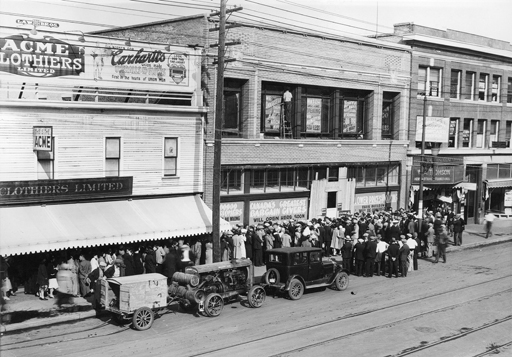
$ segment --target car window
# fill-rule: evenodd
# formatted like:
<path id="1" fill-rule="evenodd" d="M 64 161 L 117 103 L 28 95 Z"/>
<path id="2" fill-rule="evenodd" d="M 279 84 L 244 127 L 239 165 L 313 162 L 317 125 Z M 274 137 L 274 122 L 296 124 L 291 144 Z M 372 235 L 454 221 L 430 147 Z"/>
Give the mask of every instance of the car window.
<path id="1" fill-rule="evenodd" d="M 311 252 L 310 255 L 310 261 L 311 263 L 316 262 L 320 262 L 321 260 L 321 252 Z"/>
<path id="2" fill-rule="evenodd" d="M 282 255 L 274 254 L 269 254 L 269 262 L 280 263 L 284 262 L 283 261 L 283 257 Z"/>
<path id="3" fill-rule="evenodd" d="M 293 263 L 294 265 L 298 265 L 307 264 L 307 253 L 299 252 L 301 253 L 295 253 L 294 256 Z"/>

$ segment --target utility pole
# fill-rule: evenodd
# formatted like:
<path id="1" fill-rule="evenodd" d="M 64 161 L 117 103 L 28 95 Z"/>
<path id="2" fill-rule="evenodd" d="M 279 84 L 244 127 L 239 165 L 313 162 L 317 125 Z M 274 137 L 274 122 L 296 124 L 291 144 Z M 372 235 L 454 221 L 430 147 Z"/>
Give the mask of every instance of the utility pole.
<path id="1" fill-rule="evenodd" d="M 226 13 L 242 10 L 242 7 L 226 10 L 227 0 L 220 0 L 220 11 L 211 14 L 210 16 L 219 16 L 219 27 L 210 29 L 210 31 L 214 31 L 218 29 L 219 33 L 219 38 L 218 43 L 209 47 L 218 47 L 218 58 L 215 62 L 217 66 L 216 108 L 215 112 L 214 131 L 214 147 L 213 170 L 212 230 L 213 248 L 213 259 L 215 263 L 221 261 L 220 226 L 220 199 L 221 177 L 221 159 L 222 137 L 222 123 L 224 115 L 224 80 L 225 48 L 226 44 L 225 40 L 226 36 Z M 240 42 L 237 41 L 228 43 L 234 45 L 240 44 Z M 237 26 L 232 24 L 229 28 Z M 233 61 L 228 58 L 228 62 Z"/>
<path id="2" fill-rule="evenodd" d="M 421 231 L 422 223 L 424 218 L 423 209 L 423 179 L 424 169 L 423 171 L 424 163 L 425 148 L 426 128 L 426 122 L 427 100 L 427 93 L 424 93 L 423 110 L 422 134 L 421 150 L 420 161 L 419 194 L 418 205 L 419 223 L 419 228 Z"/>

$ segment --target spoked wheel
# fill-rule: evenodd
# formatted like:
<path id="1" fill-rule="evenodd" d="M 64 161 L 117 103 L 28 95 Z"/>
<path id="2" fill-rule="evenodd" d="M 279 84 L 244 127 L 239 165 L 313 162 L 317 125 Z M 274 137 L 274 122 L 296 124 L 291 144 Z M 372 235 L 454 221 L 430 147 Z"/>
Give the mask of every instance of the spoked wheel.
<path id="1" fill-rule="evenodd" d="M 258 308 L 262 306 L 265 300 L 266 296 L 266 292 L 265 292 L 264 288 L 258 285 L 253 285 L 250 289 L 247 296 L 249 305 L 254 308 Z"/>
<path id="2" fill-rule="evenodd" d="M 265 284 L 270 285 L 276 284 L 280 282 L 280 275 L 278 270 L 274 268 L 269 268 L 265 273 L 263 277 L 263 282 L 264 280 Z"/>
<path id="3" fill-rule="evenodd" d="M 154 314 L 152 310 L 147 307 L 143 307 L 138 309 L 137 309 L 134 314 L 132 320 L 133 326 L 135 329 L 140 331 L 149 329 L 151 327 L 154 320 Z"/>
<path id="4" fill-rule="evenodd" d="M 220 295 L 216 293 L 212 293 L 207 296 L 204 305 L 204 310 L 207 315 L 211 317 L 215 317 L 219 316 L 223 309 L 224 303 L 223 299 Z"/>
<path id="5" fill-rule="evenodd" d="M 301 298 L 304 292 L 304 287 L 302 283 L 297 279 L 292 279 L 289 286 L 288 294 L 291 300 L 297 300 Z"/>
<path id="6" fill-rule="evenodd" d="M 337 290 L 341 291 L 346 290 L 349 284 L 349 277 L 347 273 L 345 272 L 340 272 L 336 277 L 334 281 L 333 285 Z"/>

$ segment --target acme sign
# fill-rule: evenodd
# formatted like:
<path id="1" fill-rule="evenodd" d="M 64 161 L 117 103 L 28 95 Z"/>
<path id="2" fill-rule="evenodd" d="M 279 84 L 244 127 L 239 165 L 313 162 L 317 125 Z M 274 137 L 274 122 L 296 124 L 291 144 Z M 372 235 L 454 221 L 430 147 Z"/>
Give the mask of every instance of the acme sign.
<path id="1" fill-rule="evenodd" d="M 30 34 L 19 34 L 0 39 L 0 71 L 6 72 L 14 74 L 35 77 L 42 77 L 77 76 L 84 71 L 84 49 L 47 35 L 42 36 L 38 35 L 34 35 Z"/>

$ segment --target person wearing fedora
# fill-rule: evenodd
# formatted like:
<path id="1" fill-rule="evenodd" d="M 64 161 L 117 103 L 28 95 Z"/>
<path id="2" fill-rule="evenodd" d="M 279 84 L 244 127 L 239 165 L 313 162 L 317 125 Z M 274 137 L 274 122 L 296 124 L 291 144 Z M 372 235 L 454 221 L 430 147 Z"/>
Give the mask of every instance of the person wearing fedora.
<path id="1" fill-rule="evenodd" d="M 440 257 L 444 258 L 443 259 L 443 263 L 446 263 L 446 247 L 449 241 L 447 229 L 445 224 L 441 224 L 441 230 L 439 236 L 438 246 L 436 255 L 436 259 L 434 263 L 438 263 Z"/>

